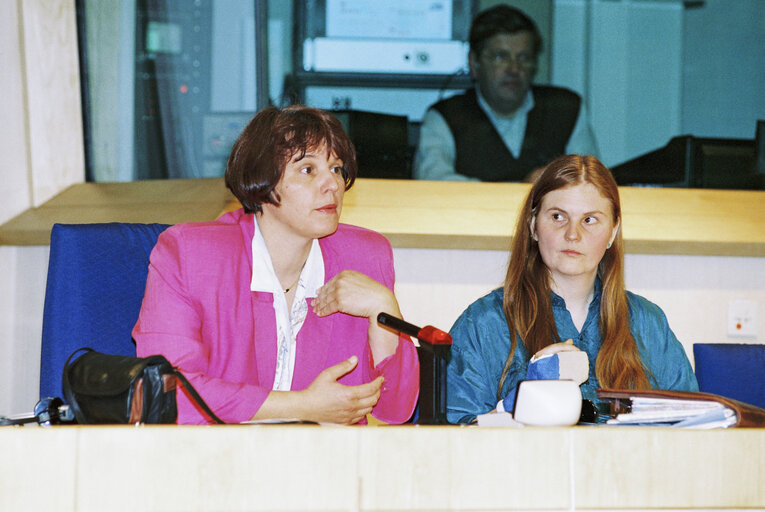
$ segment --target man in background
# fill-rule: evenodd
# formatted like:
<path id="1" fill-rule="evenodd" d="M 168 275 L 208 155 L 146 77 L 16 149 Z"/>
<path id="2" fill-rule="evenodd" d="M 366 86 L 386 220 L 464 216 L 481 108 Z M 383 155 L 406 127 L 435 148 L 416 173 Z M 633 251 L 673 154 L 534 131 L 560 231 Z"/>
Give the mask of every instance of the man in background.
<path id="1" fill-rule="evenodd" d="M 469 37 L 469 67 L 475 86 L 464 93 L 438 102 L 428 109 L 422 123 L 413 174 L 416 179 L 491 181 L 531 181 L 535 170 L 561 154 L 573 153 L 597 155 L 597 148 L 580 96 L 572 91 L 557 87 L 532 85 L 542 44 L 542 38 L 534 22 L 520 10 L 506 5 L 500 5 L 479 13 L 472 24 Z"/>

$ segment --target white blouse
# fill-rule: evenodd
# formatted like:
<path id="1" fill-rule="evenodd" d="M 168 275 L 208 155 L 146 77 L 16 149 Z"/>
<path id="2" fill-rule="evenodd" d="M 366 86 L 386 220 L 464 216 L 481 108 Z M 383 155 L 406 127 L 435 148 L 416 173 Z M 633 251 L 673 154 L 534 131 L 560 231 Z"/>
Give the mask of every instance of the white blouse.
<path id="1" fill-rule="evenodd" d="M 316 297 L 318 289 L 323 286 L 325 273 L 323 258 L 318 240 L 314 239 L 306 262 L 301 272 L 291 310 L 288 312 L 285 293 L 280 282 L 275 273 L 270 255 L 259 227 L 256 216 L 254 215 L 254 233 L 252 244 L 253 270 L 251 284 L 251 291 L 272 293 L 277 330 L 277 352 L 275 377 L 272 390 L 290 391 L 293 376 L 296 352 L 296 338 L 305 320 L 308 310 L 308 299 Z"/>

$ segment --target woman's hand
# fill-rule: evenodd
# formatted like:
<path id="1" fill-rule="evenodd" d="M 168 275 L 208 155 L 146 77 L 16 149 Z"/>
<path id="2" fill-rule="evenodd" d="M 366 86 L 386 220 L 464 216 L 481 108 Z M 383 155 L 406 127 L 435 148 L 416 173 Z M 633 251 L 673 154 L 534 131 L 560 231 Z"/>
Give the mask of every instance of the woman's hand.
<path id="1" fill-rule="evenodd" d="M 364 317 L 376 320 L 377 313 L 384 312 L 393 313 L 398 312 L 398 304 L 391 290 L 382 284 L 359 272 L 349 270 L 345 270 L 336 275 L 332 279 L 319 289 L 317 296 L 311 303 L 314 313 L 321 317 L 340 312 L 359 317 Z"/>
<path id="2" fill-rule="evenodd" d="M 325 423 L 352 424 L 358 422 L 370 413 L 379 400 L 383 377 L 379 377 L 371 382 L 360 385 L 350 386 L 339 383 L 338 379 L 352 371 L 358 365 L 358 358 L 354 356 L 326 369 L 319 374 L 307 389 L 300 391 L 271 391 L 251 420 L 280 419 L 295 418 L 303 420 Z"/>
<path id="3" fill-rule="evenodd" d="M 581 351 L 578 347 L 574 346 L 572 338 L 565 341 L 566 342 L 552 344 L 545 347 L 539 351 L 533 356 L 532 361 L 537 360 L 545 356 L 552 355 L 560 352 L 573 351 Z"/>
<path id="4" fill-rule="evenodd" d="M 379 399 L 383 377 L 379 377 L 369 383 L 353 386 L 344 385 L 337 382 L 339 378 L 353 370 L 358 363 L 357 357 L 353 356 L 347 360 L 328 368 L 321 372 L 305 391 L 296 392 L 301 394 L 301 400 L 306 408 L 306 413 L 303 419 L 325 423 L 353 424 L 358 422 L 371 412 Z"/>
<path id="5" fill-rule="evenodd" d="M 393 292 L 384 285 L 356 271 L 345 270 L 336 275 L 319 290 L 317 296 L 311 303 L 314 313 L 320 317 L 339 312 L 359 317 L 365 317 L 369 319 L 368 337 L 373 359 L 375 365 L 386 358 L 394 354 L 398 345 L 398 334 L 389 330 L 377 324 L 377 315 L 381 312 L 385 312 L 393 316 L 401 318 L 399 307 Z"/>
<path id="6" fill-rule="evenodd" d="M 552 378 L 555 379 L 572 380 L 580 384 L 586 381 L 589 376 L 589 361 L 586 353 L 573 345 L 573 340 L 569 339 L 564 342 L 552 344 L 537 352 L 531 360 L 527 372 L 527 379 L 535 380 Z M 570 353 L 567 357 L 558 357 L 558 361 L 551 367 L 548 360 L 539 361 L 548 355 Z"/>

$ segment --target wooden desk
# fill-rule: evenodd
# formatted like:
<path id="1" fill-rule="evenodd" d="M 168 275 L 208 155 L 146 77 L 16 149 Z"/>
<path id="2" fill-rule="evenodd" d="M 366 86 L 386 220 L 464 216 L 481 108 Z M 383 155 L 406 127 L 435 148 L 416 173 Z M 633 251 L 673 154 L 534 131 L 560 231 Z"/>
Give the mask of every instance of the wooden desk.
<path id="1" fill-rule="evenodd" d="M 531 185 L 516 183 L 472 183 L 359 179 L 346 196 L 341 221 L 370 228 L 385 234 L 395 247 L 416 248 L 507 250 L 520 206 Z M 761 220 L 765 209 L 765 192 L 621 187 L 624 235 L 627 253 L 745 256 L 765 256 L 765 223 Z M 43 205 L 25 212 L 0 227 L 0 245 L 47 245 L 51 228 L 54 222 L 150 222 L 171 223 L 214 219 L 224 210 L 239 207 L 238 203 L 225 188 L 222 178 L 167 180 L 104 184 L 88 183 L 74 185 Z"/>
<path id="2" fill-rule="evenodd" d="M 117 511 L 424 510 L 716 509 L 765 507 L 765 429 L 695 431 L 660 428 L 525 428 L 433 427 L 227 426 L 219 427 L 0 427 L 0 510 Z"/>
<path id="3" fill-rule="evenodd" d="M 27 210 L 4 224 L 0 228 L 0 245 L 49 245 L 50 233 L 54 223 L 90 223 L 113 222 L 162 223 L 170 224 L 212 220 L 218 217 L 223 208 L 233 200 L 231 193 L 226 189 L 222 178 L 206 178 L 201 179 L 152 180 L 123 183 L 80 183 L 66 189 L 39 207 Z"/>
<path id="4" fill-rule="evenodd" d="M 510 183 L 473 183 L 418 181 L 360 180 L 347 194 L 342 218 L 343 222 L 369 227 L 386 234 L 395 247 L 508 250 L 518 212 L 530 188 L 530 184 Z M 765 192 L 622 187 L 620 191 L 626 251 L 630 253 L 750 256 L 765 256 L 765 223 L 758 217 L 765 212 Z"/>

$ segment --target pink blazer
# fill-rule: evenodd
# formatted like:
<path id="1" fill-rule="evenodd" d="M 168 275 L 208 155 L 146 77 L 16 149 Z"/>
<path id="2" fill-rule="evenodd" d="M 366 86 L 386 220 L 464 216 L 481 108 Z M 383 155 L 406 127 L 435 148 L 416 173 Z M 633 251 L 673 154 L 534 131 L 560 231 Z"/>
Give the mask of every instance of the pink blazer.
<path id="1" fill-rule="evenodd" d="M 251 241 L 254 235 L 253 216 L 239 210 L 224 215 L 215 222 L 178 224 L 163 232 L 151 254 L 146 290 L 138 320 L 133 330 L 138 356 L 162 354 L 183 372 L 211 408 L 226 422 L 248 421 L 261 406 L 271 389 L 275 373 L 276 343 L 276 324 L 271 293 L 250 292 L 252 269 Z M 292 390 L 306 389 L 321 371 L 354 355 L 360 360 L 355 370 L 339 380 L 344 384 L 353 385 L 369 382 L 381 374 L 385 378 L 380 398 L 372 414 L 383 422 L 396 423 L 406 421 L 414 410 L 419 390 L 419 366 L 415 348 L 409 338 L 401 337 L 396 353 L 374 367 L 367 337 L 368 320 L 339 313 L 322 318 L 316 316 L 309 306 L 307 318 L 298 336 Z M 319 240 L 325 264 L 325 281 L 345 269 L 359 271 L 393 289 L 394 275 L 391 246 L 382 235 L 359 227 L 340 224 L 336 233 Z M 178 392 L 178 423 L 208 423 L 207 418 L 190 402 L 185 393 Z"/>

